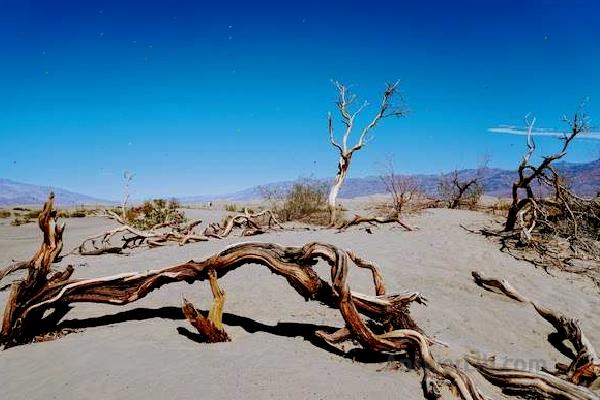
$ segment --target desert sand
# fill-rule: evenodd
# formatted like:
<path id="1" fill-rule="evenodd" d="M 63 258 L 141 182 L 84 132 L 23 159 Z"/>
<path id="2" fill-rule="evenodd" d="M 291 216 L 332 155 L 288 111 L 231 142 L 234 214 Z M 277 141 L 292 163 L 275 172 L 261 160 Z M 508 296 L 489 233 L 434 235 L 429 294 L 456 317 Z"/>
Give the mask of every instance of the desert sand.
<path id="1" fill-rule="evenodd" d="M 13 347 L 0 352 L 0 399 L 221 399 L 244 398 L 331 399 L 422 399 L 421 373 L 384 358 L 369 358 L 358 352 L 335 351 L 313 336 L 316 329 L 343 326 L 339 312 L 300 298 L 282 278 L 270 274 L 265 267 L 251 265 L 239 269 L 219 280 L 226 293 L 224 324 L 233 341 L 211 345 L 196 342 L 192 327 L 183 318 L 180 309 L 182 294 L 201 309 L 209 309 L 211 297 L 207 282 L 170 284 L 127 306 L 76 304 L 61 322 L 63 327 L 80 329 L 56 340 Z M 420 291 L 428 300 L 428 306 L 413 304 L 412 312 L 418 324 L 429 334 L 449 345 L 432 347 L 435 357 L 461 364 L 491 398 L 506 398 L 462 361 L 462 355 L 496 356 L 496 361 L 506 366 L 539 368 L 570 360 L 548 343 L 547 336 L 554 330 L 530 308 L 474 285 L 471 274 L 474 269 L 509 282 L 537 302 L 580 319 L 582 328 L 592 342 L 600 347 L 600 298 L 594 283 L 564 274 L 551 275 L 499 251 L 498 244 L 460 227 L 480 228 L 495 223 L 490 215 L 469 211 L 434 209 L 406 219 L 420 229 L 411 233 L 390 225 L 374 228 L 371 235 L 361 228 L 352 228 L 340 234 L 333 230 L 302 230 L 273 232 L 255 237 L 251 240 L 296 245 L 318 240 L 349 249 L 381 266 L 389 292 Z M 58 266 L 75 265 L 75 277 L 95 277 L 129 271 L 153 269 L 192 259 L 201 259 L 243 238 L 231 238 L 178 246 L 133 250 L 129 255 L 67 256 Z M 12 227 L 0 221 L 0 266 L 15 260 L 29 259 L 38 246 L 41 234 L 35 223 Z M 88 236 L 105 231 L 114 223 L 102 217 L 68 219 L 64 239 L 66 252 Z M 354 290 L 368 292 L 373 289 L 368 271 L 352 270 L 349 283 Z M 188 216 L 211 222 L 222 218 L 222 210 L 187 210 Z M 0 304 L 5 304 L 9 290 L 0 291 Z M 23 275 L 15 274 L 4 279 L 2 286 Z M 317 270 L 325 277 L 329 270 L 321 264 Z M 442 398 L 455 398 L 446 387 Z"/>

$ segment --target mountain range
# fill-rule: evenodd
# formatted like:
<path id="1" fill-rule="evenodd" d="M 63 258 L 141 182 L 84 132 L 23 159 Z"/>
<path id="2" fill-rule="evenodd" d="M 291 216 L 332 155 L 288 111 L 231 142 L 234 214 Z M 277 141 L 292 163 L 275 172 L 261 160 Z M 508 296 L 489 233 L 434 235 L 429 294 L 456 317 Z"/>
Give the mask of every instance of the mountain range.
<path id="1" fill-rule="evenodd" d="M 0 178 L 0 206 L 29 204 L 34 205 L 43 204 L 50 190 L 55 191 L 57 203 L 64 206 L 84 204 L 108 204 L 113 202 L 58 188 L 22 183 Z M 556 167 L 566 177 L 572 188 L 577 194 L 587 197 L 596 196 L 600 190 L 600 159 L 587 163 L 556 163 Z M 493 168 L 486 168 L 482 170 L 465 169 L 458 172 L 462 179 L 467 179 L 476 175 L 480 174 L 486 195 L 498 197 L 506 197 L 510 195 L 511 186 L 516 176 L 516 171 Z M 183 202 L 204 202 L 217 200 L 230 201 L 245 201 L 262 199 L 265 188 L 269 191 L 286 191 L 297 181 L 285 181 L 256 186 L 232 193 L 217 195 L 189 196 L 178 199 Z M 348 178 L 341 190 L 339 197 L 347 199 L 385 193 L 385 185 L 377 175 L 357 178 Z M 435 195 L 440 179 L 450 174 L 418 174 L 409 176 L 426 194 Z M 321 179 L 316 182 L 326 185 L 330 185 L 331 179 Z"/>
<path id="2" fill-rule="evenodd" d="M 70 206 L 84 204 L 106 204 L 111 202 L 105 200 L 93 198 L 93 197 L 78 193 L 59 188 L 47 186 L 43 186 L 13 181 L 8 179 L 0 178 L 0 206 L 15 205 L 42 205 L 46 200 L 50 191 L 54 191 L 56 196 L 56 204 L 64 206 Z"/>
<path id="3" fill-rule="evenodd" d="M 600 190 L 600 159 L 587 163 L 556 163 L 556 167 L 567 179 L 575 193 L 587 197 L 595 196 Z M 516 177 L 516 171 L 494 168 L 486 168 L 481 170 L 473 169 L 464 169 L 457 172 L 462 179 L 468 179 L 480 174 L 486 195 L 498 197 L 506 197 L 510 196 L 512 184 Z M 208 196 L 195 196 L 180 198 L 185 202 L 201 202 L 214 200 L 237 201 L 243 201 L 261 199 L 264 191 L 287 191 L 296 181 L 284 181 L 249 188 L 229 194 Z M 339 197 L 348 199 L 385 193 L 386 189 L 380 176 L 368 176 L 357 178 L 348 178 L 340 192 Z M 410 177 L 425 194 L 436 195 L 438 184 L 440 180 L 452 173 L 444 174 L 428 174 L 400 175 L 400 177 Z M 326 185 L 331 184 L 331 179 L 312 180 Z"/>

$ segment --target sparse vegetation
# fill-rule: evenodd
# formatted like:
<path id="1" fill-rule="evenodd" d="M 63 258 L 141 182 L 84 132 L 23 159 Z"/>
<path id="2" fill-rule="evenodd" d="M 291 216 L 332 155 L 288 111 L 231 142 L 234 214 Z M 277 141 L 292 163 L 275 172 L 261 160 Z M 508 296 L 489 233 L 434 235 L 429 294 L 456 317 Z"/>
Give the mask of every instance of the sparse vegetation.
<path id="1" fill-rule="evenodd" d="M 155 199 L 144 202 L 141 206 L 127 208 L 125 212 L 125 220 L 127 224 L 137 229 L 145 230 L 149 230 L 157 226 L 170 224 L 177 225 L 186 222 L 186 218 L 184 214 L 180 209 L 180 203 L 176 200 Z"/>
<path id="2" fill-rule="evenodd" d="M 17 227 L 21 225 L 32 221 L 29 220 L 26 220 L 26 219 L 20 216 L 17 216 L 13 218 L 13 219 L 10 223 L 11 226 Z"/>
<path id="3" fill-rule="evenodd" d="M 273 189 L 262 188 L 263 197 L 268 203 L 270 208 L 281 221 L 298 221 L 322 225 L 327 225 L 329 217 L 326 200 L 327 186 L 323 183 L 308 179 L 296 182 L 288 191 Z"/>
<path id="4" fill-rule="evenodd" d="M 451 173 L 442 176 L 438 184 L 438 196 L 445 206 L 452 209 L 461 208 L 476 209 L 483 194 L 483 188 L 480 175 L 478 173 L 475 177 L 467 178 L 461 177 L 458 171 L 456 170 Z"/>
<path id="5" fill-rule="evenodd" d="M 385 171 L 380 178 L 391 198 L 391 207 L 394 211 L 397 217 L 399 217 L 404 213 L 410 212 L 413 207 L 414 209 L 414 203 L 421 195 L 417 182 L 413 178 L 405 176 L 400 176 L 396 174 L 394 164 L 392 158 L 388 158 L 384 166 Z"/>
<path id="6" fill-rule="evenodd" d="M 10 211 L 6 210 L 0 210 L 0 217 L 1 219 L 10 218 L 12 214 Z"/>
<path id="7" fill-rule="evenodd" d="M 10 224 L 12 226 L 19 226 L 35 221 L 38 217 L 42 210 L 33 210 L 24 208 L 17 207 L 12 209 L 14 210 L 21 211 L 16 213 L 12 213 L 13 219 Z"/>
<path id="8" fill-rule="evenodd" d="M 225 211 L 232 212 L 237 212 L 238 210 L 238 206 L 235 204 L 226 204 L 224 207 Z"/>

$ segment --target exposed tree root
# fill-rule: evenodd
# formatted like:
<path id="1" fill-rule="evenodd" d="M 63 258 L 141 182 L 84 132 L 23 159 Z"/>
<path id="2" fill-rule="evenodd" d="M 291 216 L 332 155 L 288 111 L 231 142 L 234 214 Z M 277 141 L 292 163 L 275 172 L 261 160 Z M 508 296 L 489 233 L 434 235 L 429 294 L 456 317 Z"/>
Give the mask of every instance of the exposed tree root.
<path id="1" fill-rule="evenodd" d="M 382 224 L 391 223 L 398 223 L 401 227 L 407 231 L 413 231 L 415 228 L 409 225 L 402 221 L 399 217 L 395 215 L 384 217 L 370 217 L 358 215 L 355 215 L 353 219 L 348 221 L 345 221 L 336 227 L 339 231 L 343 231 L 352 226 L 359 225 L 363 223 L 368 223 L 372 225 L 376 225 L 376 223 Z"/>
<path id="2" fill-rule="evenodd" d="M 507 281 L 484 277 L 481 273 L 474 271 L 472 274 L 476 283 L 489 290 L 494 289 L 518 302 L 531 304 L 538 313 L 555 328 L 561 340 L 570 342 L 576 354 L 570 365 L 556 364 L 557 370 L 550 373 L 527 371 L 494 367 L 469 357 L 468 361 L 480 371 L 484 377 L 494 384 L 513 391 L 529 393 L 551 399 L 596 399 L 600 397 L 589 390 L 582 387 L 600 390 L 600 359 L 590 341 L 583 333 L 576 319 L 567 317 L 540 305 L 522 295 Z"/>

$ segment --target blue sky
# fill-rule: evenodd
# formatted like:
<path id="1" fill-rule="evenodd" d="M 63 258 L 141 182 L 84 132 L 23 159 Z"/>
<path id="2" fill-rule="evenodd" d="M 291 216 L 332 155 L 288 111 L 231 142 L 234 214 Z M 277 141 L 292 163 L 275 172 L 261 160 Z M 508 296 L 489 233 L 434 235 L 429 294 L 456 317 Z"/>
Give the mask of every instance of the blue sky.
<path id="1" fill-rule="evenodd" d="M 0 155 L 0 176 L 26 182 L 59 186 L 103 198 L 120 198 L 123 170 L 135 173 L 132 190 L 135 197 L 190 195 L 228 192 L 257 184 L 306 176 L 329 177 L 336 171 L 336 153 L 327 140 L 327 111 L 335 111 L 333 79 L 352 84 L 359 97 L 374 104 L 364 111 L 365 118 L 373 112 L 385 82 L 400 79 L 402 93 L 411 112 L 407 118 L 386 120 L 374 132 L 375 139 L 353 159 L 350 176 L 365 176 L 379 172 L 378 162 L 393 153 L 398 171 L 409 173 L 436 173 L 456 168 L 475 167 L 484 153 L 490 154 L 492 166 L 514 169 L 522 151 L 525 137 L 488 132 L 489 128 L 503 124 L 520 125 L 526 112 L 535 114 L 539 128 L 561 129 L 561 115 L 573 112 L 584 98 L 591 98 L 586 108 L 593 121 L 600 120 L 600 23 L 600 1 L 556 1 L 350 2 L 309 2 L 101 1 L 0 1 Z M 579 163 L 599 157 L 600 140 L 581 140 L 574 145 L 568 159 Z M 540 150 L 550 152 L 558 144 L 555 138 L 539 138 Z"/>

